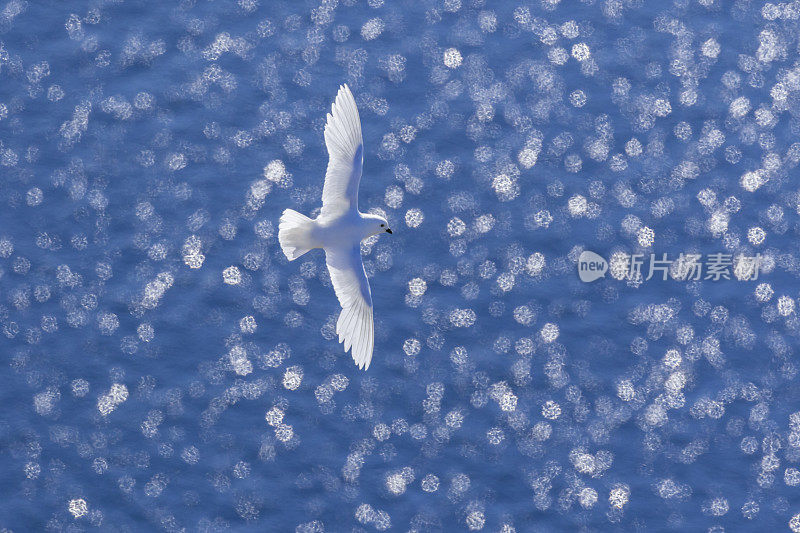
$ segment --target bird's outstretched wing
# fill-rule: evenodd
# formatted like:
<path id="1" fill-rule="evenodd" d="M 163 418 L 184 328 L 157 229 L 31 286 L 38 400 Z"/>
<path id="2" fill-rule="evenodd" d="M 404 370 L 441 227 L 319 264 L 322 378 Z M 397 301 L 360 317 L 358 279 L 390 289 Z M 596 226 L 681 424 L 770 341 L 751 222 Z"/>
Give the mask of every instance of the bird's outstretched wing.
<path id="1" fill-rule="evenodd" d="M 344 249 L 325 248 L 327 264 L 335 292 L 342 308 L 337 322 L 336 331 L 339 336 L 339 343 L 344 342 L 345 353 L 352 347 L 351 355 L 359 368 L 367 369 L 371 362 L 374 344 L 373 310 L 370 287 L 362 262 L 360 246 L 357 242 L 353 247 Z"/>
<path id="2" fill-rule="evenodd" d="M 358 191 L 363 165 L 363 144 L 360 119 L 354 98 L 347 85 L 342 85 L 339 90 L 331 111 L 328 115 L 324 135 L 329 158 L 323 189 L 321 215 L 337 215 L 348 209 L 358 209 Z"/>

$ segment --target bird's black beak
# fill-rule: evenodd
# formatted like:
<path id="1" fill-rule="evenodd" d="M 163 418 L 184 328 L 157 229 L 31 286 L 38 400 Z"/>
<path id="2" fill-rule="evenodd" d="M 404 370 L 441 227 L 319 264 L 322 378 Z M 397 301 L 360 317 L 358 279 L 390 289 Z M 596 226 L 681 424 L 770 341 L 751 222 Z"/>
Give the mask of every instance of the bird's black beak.
<path id="1" fill-rule="evenodd" d="M 391 234 L 393 233 L 391 229 L 387 228 L 386 231 L 387 233 Z"/>

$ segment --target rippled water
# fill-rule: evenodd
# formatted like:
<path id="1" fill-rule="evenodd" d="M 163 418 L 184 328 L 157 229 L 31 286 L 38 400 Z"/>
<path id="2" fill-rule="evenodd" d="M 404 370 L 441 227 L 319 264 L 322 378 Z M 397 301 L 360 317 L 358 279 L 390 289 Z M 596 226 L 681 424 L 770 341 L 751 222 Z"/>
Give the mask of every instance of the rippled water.
<path id="1" fill-rule="evenodd" d="M 800 151 L 799 2 L 642 2 L 326 1 L 40 2 L 12 0 L 0 5 L 0 371 L 0 528 L 11 531 L 323 531 L 800 530 L 800 406 L 797 383 L 800 197 L 796 180 Z M 340 83 L 350 84 L 361 112 L 366 150 L 360 205 L 386 215 L 395 233 L 365 240 L 362 250 L 373 293 L 377 336 L 370 371 L 358 371 L 333 334 L 338 307 L 320 250 L 289 264 L 276 243 L 277 219 L 287 206 L 311 215 L 318 206 L 327 159 L 322 134 L 326 113 Z M 763 258 L 758 280 L 601 279 L 590 284 L 578 280 L 576 260 L 585 249 L 609 258 L 637 254 L 724 253 Z"/>

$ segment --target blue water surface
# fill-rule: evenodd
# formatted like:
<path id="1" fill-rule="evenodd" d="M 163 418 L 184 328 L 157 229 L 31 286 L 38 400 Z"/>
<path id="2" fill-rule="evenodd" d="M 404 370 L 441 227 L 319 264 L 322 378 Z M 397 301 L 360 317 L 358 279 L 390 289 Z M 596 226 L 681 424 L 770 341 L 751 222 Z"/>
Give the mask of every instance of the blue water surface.
<path id="1" fill-rule="evenodd" d="M 715 531 L 800 531 L 800 394 L 798 386 L 800 87 L 800 3 L 693 1 L 322 0 L 63 1 L 7 0 L 0 4 L 0 516 L 1 531 Z M 359 207 L 385 215 L 394 230 L 361 245 L 374 300 L 375 352 L 369 371 L 358 371 L 333 330 L 339 309 L 320 250 L 289 263 L 277 245 L 277 221 L 285 207 L 316 215 L 327 161 L 323 135 L 325 115 L 342 83 L 350 85 L 360 109 L 366 153 Z M 635 253 L 762 255 L 757 280 L 627 279 L 614 268 L 593 284 L 579 281 L 575 262 L 585 249 L 612 259 Z"/>

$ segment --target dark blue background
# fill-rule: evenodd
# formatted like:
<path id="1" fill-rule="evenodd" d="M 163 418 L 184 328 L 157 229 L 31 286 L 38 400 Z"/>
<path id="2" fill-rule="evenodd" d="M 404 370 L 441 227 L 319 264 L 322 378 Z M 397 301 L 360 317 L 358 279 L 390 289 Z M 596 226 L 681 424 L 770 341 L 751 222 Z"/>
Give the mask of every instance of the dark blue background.
<path id="1" fill-rule="evenodd" d="M 406 2 L 29 2 L 11 0 L 0 15 L 0 169 L 0 352 L 0 526 L 11 530 L 242 531 L 458 530 L 512 526 L 518 531 L 589 530 L 783 530 L 800 508 L 796 487 L 788 483 L 800 457 L 790 414 L 797 411 L 797 314 L 778 314 L 777 297 L 798 298 L 797 83 L 798 20 L 789 7 L 776 21 L 759 3 L 627 2 L 494 3 L 477 0 Z M 325 114 L 341 83 L 350 84 L 360 108 L 366 149 L 360 208 L 383 208 L 393 228 L 363 257 L 371 278 L 376 322 L 375 356 L 368 372 L 359 372 L 329 333 L 338 309 L 319 250 L 288 264 L 276 243 L 277 218 L 287 206 L 310 214 L 318 205 L 327 160 L 322 135 Z M 762 253 L 777 264 L 757 282 L 648 281 L 637 287 L 610 278 L 587 286 L 578 281 L 573 260 L 584 247 L 608 257 L 613 251 Z M 669 410 L 662 426 L 647 422 L 648 407 L 664 402 L 664 380 L 676 369 L 686 375 L 685 404 Z M 274 159 L 282 161 L 292 181 L 273 185 L 258 210 L 247 207 L 248 191 Z M 775 152 L 782 164 L 756 193 L 742 189 L 739 178 Z M 587 44 L 597 70 L 586 72 L 574 57 L 561 66 L 547 60 L 550 48 Z M 709 232 L 706 222 L 732 195 L 741 202 L 724 235 Z M 609 467 L 593 475 L 578 471 L 569 456 L 576 451 L 613 457 Z M 775 123 L 758 125 L 753 111 L 732 119 L 729 102 L 741 96 L 774 114 Z M 165 271 L 175 280 L 152 309 L 139 306 L 145 286 Z M 656 232 L 654 247 L 642 249 L 621 223 L 631 213 Z M 97 402 L 116 382 L 127 386 L 129 398 L 103 417 Z M 200 238 L 205 261 L 199 270 L 184 265 L 181 248 L 192 234 Z M 496 175 L 517 173 L 518 197 L 504 202 L 491 187 Z M 483 398 L 502 381 L 518 399 L 514 414 Z M 578 193 L 597 205 L 597 218 L 571 216 L 567 201 Z M 221 33 L 238 40 L 242 54 L 203 55 Z M 283 443 L 264 416 L 278 405 L 294 436 Z M 535 166 L 523 169 L 517 155 L 537 134 L 543 141 Z M 254 371 L 237 376 L 227 355 L 233 346 L 243 347 Z M 773 60 L 757 60 L 759 42 L 773 34 L 783 49 Z M 534 251 L 544 254 L 548 265 L 538 277 L 520 268 Z M 90 109 L 84 131 L 70 139 L 66 132 L 79 107 Z M 282 386 L 287 367 L 302 367 L 302 385 L 294 391 Z M 418 277 L 427 281 L 426 295 L 409 304 L 408 281 Z M 405 468 L 408 484 L 400 495 L 387 490 L 387 479 Z M 477 318 L 471 327 L 455 327 L 451 312 L 470 308 Z M 376 39 L 364 39 L 361 27 L 378 17 L 385 27 Z M 609 505 L 609 493 L 622 485 L 630 498 L 620 510 Z M 593 159 L 588 143 L 604 134 L 609 154 Z M 687 160 L 698 166 L 695 179 L 675 179 L 676 170 Z M 670 371 L 661 359 L 673 347 L 683 355 L 680 367 Z M 547 209 L 554 219 L 548 228 L 532 227 L 532 214 Z M 584 509 L 577 496 L 586 486 L 598 492 L 598 502 Z M 753 298 L 758 282 L 769 283 L 775 294 L 767 303 Z M 547 322 L 559 326 L 557 342 L 544 343 L 539 332 Z M 441 58 L 453 46 L 464 58 L 457 68 L 447 68 Z M 746 231 L 757 225 L 767 232 L 764 244 L 749 245 Z M 468 225 L 463 236 L 449 236 L 446 224 L 456 216 Z M 474 220 L 490 213 L 496 222 L 490 232 L 475 232 Z M 86 500 L 89 514 L 75 519 L 67 507 L 77 498 Z M 516 322 L 513 311 L 524 304 L 536 314 L 530 324 Z M 624 402 L 617 393 L 620 380 L 632 382 L 636 399 Z M 558 420 L 545 420 L 541 407 L 550 400 L 561 405 Z M 330 402 L 320 401 L 330 382 L 349 380 Z M 702 55 L 702 44 L 713 37 L 722 47 L 717 58 Z M 645 148 L 639 157 L 625 156 L 625 144 L 635 136 Z M 244 282 L 224 285 L 222 271 L 237 266 Z M 696 198 L 702 189 L 716 193 L 717 206 L 707 209 Z M 674 202 L 670 213 L 656 217 L 651 206 L 661 198 Z M 512 271 L 516 282 L 508 293 L 498 289 L 497 277 Z M 257 332 L 243 335 L 238 324 L 245 315 L 256 318 Z M 404 190 L 402 205 L 391 207 L 385 197 L 393 186 Z M 546 421 L 553 430 L 547 441 L 536 440 L 534 426 Z M 668 99 L 671 113 L 653 118 L 653 101 Z M 683 487 L 675 498 L 658 491 L 666 479 Z M 439 478 L 439 490 L 426 493 L 421 480 L 431 473 Z M 706 133 L 717 128 L 723 144 L 707 150 Z M 425 214 L 418 228 L 405 224 L 410 208 Z M 627 97 L 613 96 L 618 77 L 631 84 Z M 445 159 L 455 164 L 452 176 L 441 178 L 436 169 Z M 637 194 L 631 205 L 619 203 L 617 191 L 626 188 Z M 720 417 L 704 415 L 703 401 L 718 401 Z M 574 39 L 557 32 L 569 20 L 580 30 Z M 789 90 L 785 103 L 770 96 L 777 82 Z M 673 309 L 669 321 L 652 318 L 658 305 Z M 109 312 L 119 321 L 109 332 L 98 321 Z M 567 155 L 581 157 L 581 171 L 568 171 Z M 73 394 L 75 379 L 89 382 L 86 396 Z M 585 107 L 569 103 L 574 90 L 586 93 Z M 424 426 L 426 436 L 415 440 L 404 426 Z M 693 128 L 688 139 L 674 133 L 681 120 Z M 489 103 L 494 117 L 482 123 L 475 115 Z M 156 335 L 146 342 L 136 331 L 149 323 Z M 504 441 L 492 445 L 486 433 L 500 428 Z M 697 102 L 682 104 L 680 93 L 694 89 Z M 192 446 L 200 453 L 196 464 L 181 457 Z M 135 106 L 139 92 L 151 96 L 152 106 Z M 678 331 L 689 325 L 693 340 L 680 343 Z M 414 140 L 399 139 L 404 126 L 416 128 Z M 497 19 L 494 32 L 480 25 L 491 13 Z M 184 168 L 169 168 L 174 154 L 183 154 Z M 613 154 L 621 154 L 627 168 L 612 169 Z M 419 353 L 405 353 L 410 338 L 420 341 Z M 142 429 L 151 419 L 162 420 L 154 434 Z M 494 263 L 495 274 L 480 276 L 485 260 Z M 463 424 L 448 424 L 447 413 L 461 413 Z M 81 278 L 65 283 L 63 264 Z M 466 362 L 456 364 L 455 348 L 466 350 Z M 402 72 L 385 67 L 402 56 Z M 310 299 L 292 299 L 298 285 Z M 384 440 L 379 424 L 395 429 Z M 592 181 L 606 187 L 592 197 Z"/>

